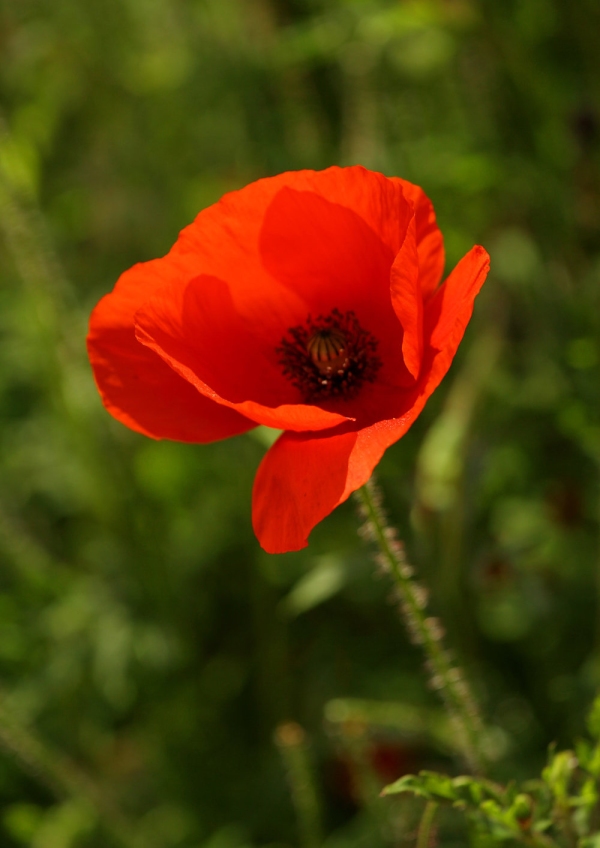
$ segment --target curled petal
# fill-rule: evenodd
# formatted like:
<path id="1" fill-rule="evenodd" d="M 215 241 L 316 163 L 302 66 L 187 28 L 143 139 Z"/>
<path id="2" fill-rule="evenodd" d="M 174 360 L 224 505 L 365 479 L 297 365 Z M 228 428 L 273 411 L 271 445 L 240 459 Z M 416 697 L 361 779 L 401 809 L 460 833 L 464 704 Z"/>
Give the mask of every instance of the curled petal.
<path id="1" fill-rule="evenodd" d="M 417 249 L 419 261 L 419 280 L 424 300 L 427 301 L 435 291 L 442 277 L 445 261 L 445 254 L 442 234 L 437 224 L 433 205 L 425 193 L 420 187 L 400 178 L 394 177 L 390 179 L 401 185 L 404 196 L 413 207 L 415 216 Z"/>
<path id="2" fill-rule="evenodd" d="M 122 275 L 113 293 L 103 298 L 92 312 L 87 344 L 97 386 L 105 406 L 110 413 L 125 425 L 152 438 L 203 443 L 225 438 L 251 429 L 255 423 L 237 412 L 219 405 L 201 394 L 166 364 L 152 351 L 139 344 L 135 337 L 133 317 L 144 298 L 165 283 L 165 260 L 135 265 Z"/>
<path id="3" fill-rule="evenodd" d="M 419 275 L 419 259 L 417 250 L 415 217 L 412 217 L 402 246 L 393 263 L 390 278 L 390 289 L 393 307 L 404 331 L 402 345 L 404 363 L 414 379 L 418 379 L 421 368 L 423 349 L 423 298 Z"/>
<path id="4" fill-rule="evenodd" d="M 449 368 L 473 312 L 474 300 L 485 280 L 490 267 L 490 258 L 486 250 L 480 246 L 475 246 L 459 262 L 446 280 L 427 305 L 424 318 L 426 343 L 431 361 L 428 371 L 427 384 L 430 393 L 435 389 Z"/>

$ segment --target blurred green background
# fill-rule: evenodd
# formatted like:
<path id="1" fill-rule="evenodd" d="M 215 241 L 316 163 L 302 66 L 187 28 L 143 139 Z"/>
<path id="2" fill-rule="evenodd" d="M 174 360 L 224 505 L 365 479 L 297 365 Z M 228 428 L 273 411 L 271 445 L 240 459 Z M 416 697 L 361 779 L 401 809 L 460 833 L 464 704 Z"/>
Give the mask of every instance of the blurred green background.
<path id="1" fill-rule="evenodd" d="M 549 743 L 571 745 L 600 681 L 600 144 L 600 5 L 592 0 L 131 0 L 0 0 L 0 701 L 0 845 L 4 847 L 256 848 L 317 845 L 304 759 L 312 761 L 328 847 L 413 845 L 419 804 L 376 800 L 377 788 L 404 772 L 426 767 L 456 769 L 443 717 L 421 664 L 356 532 L 355 506 L 347 502 L 314 531 L 308 550 L 268 557 L 256 543 L 249 523 L 252 477 L 272 435 L 264 429 L 209 447 L 150 441 L 123 428 L 103 411 L 86 359 L 84 341 L 88 312 L 128 265 L 166 253 L 182 227 L 225 191 L 282 170 L 357 163 L 415 181 L 432 197 L 446 241 L 449 268 L 476 242 L 492 254 L 492 271 L 452 370 L 408 435 L 386 453 L 378 473 L 392 514 L 471 680 L 493 731 L 497 779 L 538 774 Z M 308 812 L 298 825 L 286 777 L 295 773 L 296 802 Z M 449 821 L 445 845 L 464 844 L 457 825 Z"/>

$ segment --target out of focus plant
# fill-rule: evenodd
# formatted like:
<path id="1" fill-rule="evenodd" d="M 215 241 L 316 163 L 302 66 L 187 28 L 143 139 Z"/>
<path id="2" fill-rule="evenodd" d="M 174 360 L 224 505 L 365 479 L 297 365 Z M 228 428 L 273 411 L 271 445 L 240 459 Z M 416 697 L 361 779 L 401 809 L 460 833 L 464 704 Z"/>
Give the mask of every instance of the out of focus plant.
<path id="1" fill-rule="evenodd" d="M 487 779 L 470 776 L 453 777 L 424 770 L 418 776 L 407 775 L 384 788 L 382 794 L 386 796 L 407 793 L 427 800 L 429 810 L 438 803 L 451 805 L 465 815 L 478 845 L 511 843 L 542 848 L 562 847 L 594 848 L 600 838 L 599 824 L 600 806 L 600 698 L 595 703 L 588 723 L 592 741 L 580 740 L 575 751 L 550 751 L 548 763 L 538 780 L 528 780 L 519 785 L 516 780 L 503 787 Z"/>
<path id="2" fill-rule="evenodd" d="M 373 581 L 369 559 L 349 543 L 356 519 L 345 504 L 315 530 L 308 550 L 270 558 L 257 549 L 246 510 L 255 471 L 274 434 L 264 428 L 204 451 L 117 432 L 99 405 L 81 345 L 90 308 L 126 266 L 164 253 L 191 216 L 229 190 L 280 171 L 358 163 L 423 184 L 434 202 L 452 264 L 476 241 L 490 247 L 493 275 L 451 371 L 409 434 L 386 453 L 378 478 L 410 559 L 431 589 L 430 608 L 441 619 L 488 724 L 489 780 L 522 786 L 542 771 L 551 741 L 559 752 L 573 746 L 600 681 L 598 620 L 600 280 L 599 4 L 553 0 L 151 0 L 0 0 L 0 103 L 6 128 L 0 147 L 0 669 L 4 722 L 0 763 L 0 842 L 8 848 L 117 845 L 119 837 L 105 816 L 117 809 L 117 831 L 133 845 L 226 848 L 294 845 L 298 837 L 284 766 L 272 741 L 274 728 L 291 719 L 304 728 L 304 752 L 312 765 L 326 843 L 333 848 L 438 842 L 462 848 L 469 840 L 460 811 L 440 803 L 430 828 L 421 801 L 408 794 L 379 799 L 380 788 L 407 773 L 460 774 L 451 725 L 426 685 L 420 659 L 399 630 L 387 580 Z"/>

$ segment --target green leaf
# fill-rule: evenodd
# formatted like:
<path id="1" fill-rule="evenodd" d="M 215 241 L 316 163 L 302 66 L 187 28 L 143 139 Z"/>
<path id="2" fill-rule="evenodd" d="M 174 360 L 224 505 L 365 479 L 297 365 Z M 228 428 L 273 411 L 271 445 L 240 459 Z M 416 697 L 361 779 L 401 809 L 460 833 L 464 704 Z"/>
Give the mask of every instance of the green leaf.
<path id="1" fill-rule="evenodd" d="M 567 750 L 558 753 L 552 756 L 548 765 L 542 772 L 542 778 L 547 783 L 555 797 L 560 800 L 567 800 L 568 796 L 570 782 L 574 772 L 578 766 L 578 761 L 573 751 Z"/>
<path id="2" fill-rule="evenodd" d="M 461 799 L 465 800 L 472 805 L 478 806 L 487 799 L 492 799 L 501 804 L 505 804 L 505 790 L 498 785 L 486 779 L 469 776 L 461 776 L 454 778 L 453 783 L 454 787 L 460 794 Z"/>
<path id="3" fill-rule="evenodd" d="M 289 617 L 295 617 L 310 610 L 328 600 L 340 591 L 346 584 L 348 577 L 348 573 L 344 563 L 341 559 L 333 555 L 326 555 L 318 559 L 314 568 L 302 577 L 281 603 L 281 611 Z"/>
<path id="4" fill-rule="evenodd" d="M 533 803 L 531 797 L 523 793 L 519 793 L 516 797 L 510 811 L 518 821 L 528 820 L 533 815 Z"/>
<path id="5" fill-rule="evenodd" d="M 418 776 L 408 775 L 385 787 L 382 791 L 383 796 L 410 792 L 415 795 L 430 800 L 458 801 L 459 797 L 451 778 L 445 775 L 426 771 L 421 771 Z"/>

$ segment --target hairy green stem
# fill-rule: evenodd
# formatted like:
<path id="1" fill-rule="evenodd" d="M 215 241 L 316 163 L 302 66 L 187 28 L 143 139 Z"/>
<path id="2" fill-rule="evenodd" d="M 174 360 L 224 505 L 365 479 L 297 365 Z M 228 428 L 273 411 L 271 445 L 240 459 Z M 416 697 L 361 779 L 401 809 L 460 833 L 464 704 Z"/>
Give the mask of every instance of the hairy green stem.
<path id="1" fill-rule="evenodd" d="M 481 748 L 482 727 L 478 712 L 461 671 L 453 662 L 443 644 L 443 629 L 439 620 L 427 615 L 427 591 L 413 579 L 413 570 L 406 560 L 402 544 L 398 541 L 396 531 L 388 525 L 381 504 L 381 495 L 372 479 L 356 493 L 365 522 L 361 532 L 378 546 L 379 552 L 377 560 L 380 565 L 392 578 L 396 587 L 403 617 L 412 641 L 421 646 L 424 653 L 432 687 L 440 693 L 456 730 L 457 747 L 471 771 L 479 773 L 483 771 L 484 758 Z"/>

